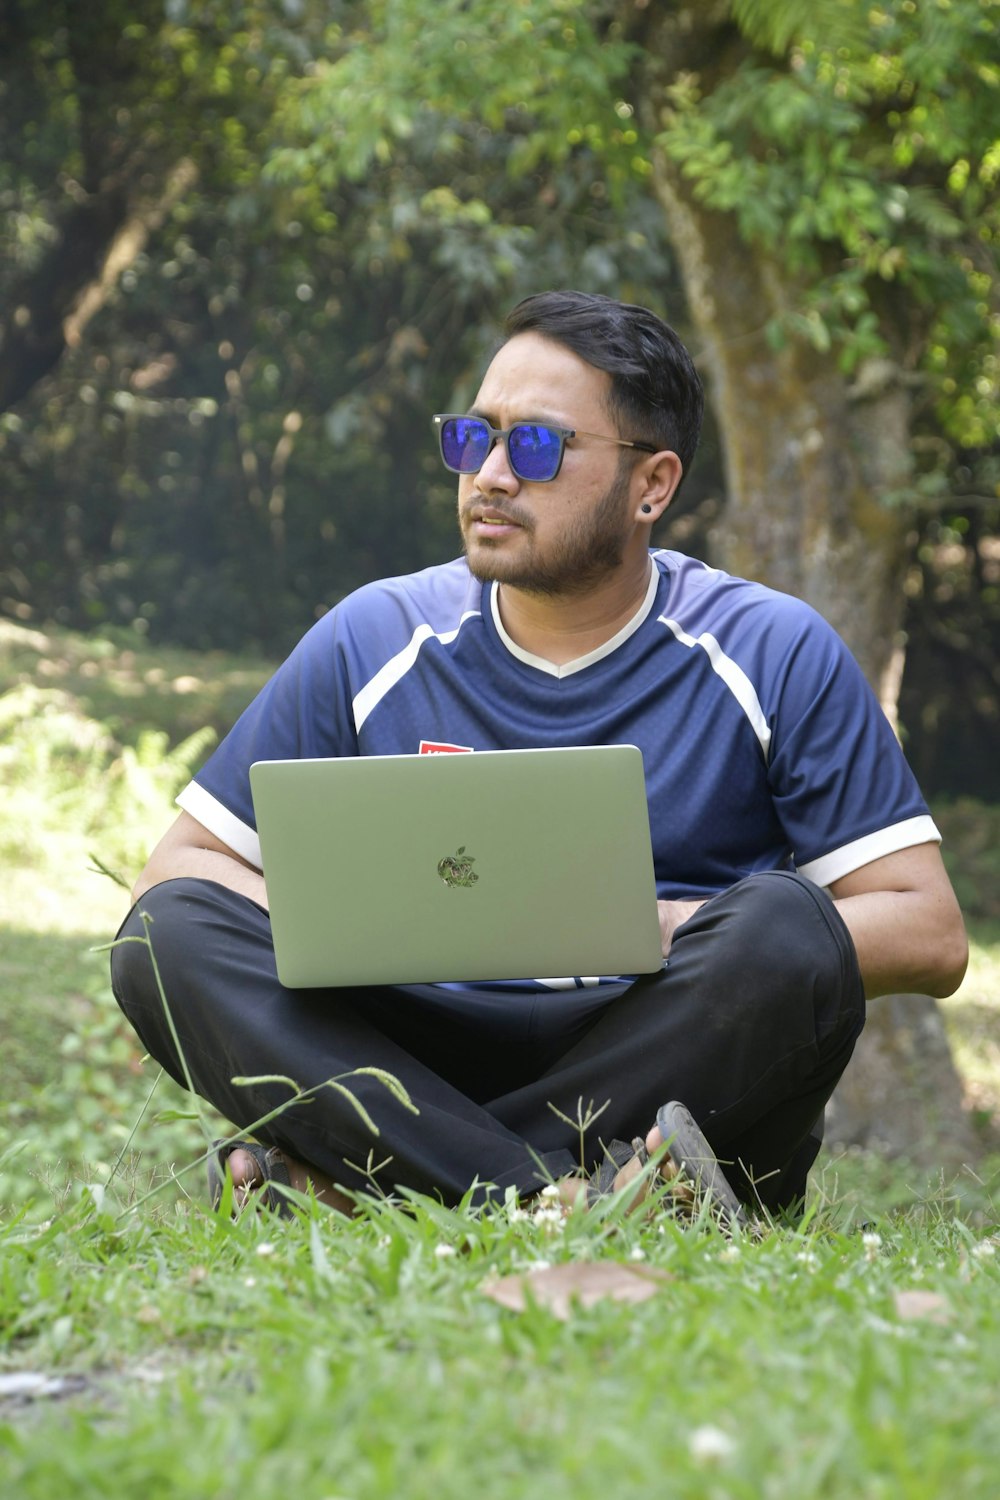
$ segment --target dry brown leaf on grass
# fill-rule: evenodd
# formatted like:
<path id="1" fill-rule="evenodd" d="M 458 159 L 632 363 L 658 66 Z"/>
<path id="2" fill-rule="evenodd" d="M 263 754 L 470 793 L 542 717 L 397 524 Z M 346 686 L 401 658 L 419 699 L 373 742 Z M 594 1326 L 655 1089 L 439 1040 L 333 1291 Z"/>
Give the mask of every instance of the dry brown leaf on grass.
<path id="1" fill-rule="evenodd" d="M 898 1317 L 904 1320 L 922 1319 L 940 1323 L 947 1322 L 950 1316 L 950 1308 L 946 1299 L 940 1294 L 925 1290 L 898 1290 L 893 1294 L 895 1309 Z"/>
<path id="2" fill-rule="evenodd" d="M 674 1279 L 669 1272 L 651 1267 L 630 1266 L 614 1262 L 594 1262 L 578 1261 L 506 1276 L 483 1283 L 482 1292 L 502 1306 L 522 1313 L 533 1303 L 545 1307 L 562 1321 L 568 1320 L 576 1309 L 589 1308 L 602 1299 L 628 1303 L 640 1303 L 657 1294 L 666 1283 Z"/>

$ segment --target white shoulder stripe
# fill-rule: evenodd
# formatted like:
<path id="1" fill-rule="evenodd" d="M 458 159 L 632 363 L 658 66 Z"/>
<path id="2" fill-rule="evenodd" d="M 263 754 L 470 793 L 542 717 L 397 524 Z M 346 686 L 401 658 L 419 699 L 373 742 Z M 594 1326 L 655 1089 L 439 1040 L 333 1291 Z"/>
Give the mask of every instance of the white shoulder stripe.
<path id="1" fill-rule="evenodd" d="M 435 638 L 445 645 L 454 641 L 466 620 L 481 616 L 481 610 L 471 610 L 463 613 L 456 628 L 446 632 L 436 633 L 429 624 L 421 624 L 414 632 L 406 646 L 382 666 L 372 679 L 355 696 L 352 704 L 356 733 L 360 731 L 367 718 L 391 689 L 399 682 L 414 665 L 422 645 L 429 639 Z"/>
<path id="2" fill-rule="evenodd" d="M 748 719 L 762 750 L 766 763 L 769 759 L 771 733 L 753 684 L 739 665 L 725 654 L 715 637 L 707 632 L 696 638 L 689 635 L 677 621 L 661 616 L 658 620 L 669 628 L 680 643 L 690 648 L 700 647 L 706 652 L 712 668 L 725 684 Z"/>
<path id="3" fill-rule="evenodd" d="M 197 782 L 191 780 L 176 798 L 176 803 L 234 851 L 258 870 L 263 869 L 259 839 L 256 831 L 238 818 Z"/>
<path id="4" fill-rule="evenodd" d="M 921 814 L 857 839 L 816 859 L 797 866 L 798 872 L 820 886 L 827 887 L 842 877 L 882 857 L 925 843 L 941 843 L 941 835 L 929 814 Z"/>

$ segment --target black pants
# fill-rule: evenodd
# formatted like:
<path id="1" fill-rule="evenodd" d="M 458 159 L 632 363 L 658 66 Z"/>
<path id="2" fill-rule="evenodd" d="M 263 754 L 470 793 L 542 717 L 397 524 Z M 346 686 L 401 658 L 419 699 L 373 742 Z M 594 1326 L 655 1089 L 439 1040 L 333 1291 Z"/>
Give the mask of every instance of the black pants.
<path id="1" fill-rule="evenodd" d="M 376 1179 L 386 1189 L 404 1185 L 454 1203 L 475 1183 L 474 1202 L 512 1186 L 522 1194 L 601 1158 L 601 1141 L 647 1134 L 661 1102 L 680 1098 L 698 1120 L 740 1195 L 776 1210 L 798 1202 L 820 1143 L 822 1111 L 850 1056 L 865 1019 L 863 990 L 851 938 L 828 896 L 798 875 L 776 872 L 752 877 L 711 900 L 677 931 L 666 969 L 627 985 L 533 994 L 420 986 L 347 990 L 288 990 L 276 978 L 268 914 L 254 903 L 213 882 L 181 877 L 151 889 L 127 917 L 119 937 L 144 936 L 139 910 L 148 913 L 151 945 L 194 1087 L 228 1119 L 245 1127 L 290 1096 L 283 1083 L 233 1084 L 235 1077 L 282 1073 L 305 1089 L 362 1066 L 386 1069 L 403 1083 L 420 1112 L 412 1116 L 371 1076 L 344 1080 L 379 1127 L 376 1140 L 351 1104 L 331 1088 L 281 1114 L 257 1135 L 351 1189 L 366 1186 L 365 1166 L 391 1158 Z M 148 947 L 130 941 L 111 953 L 114 995 L 150 1053 L 181 1084 L 185 1079 L 164 1015 Z M 591 1106 L 601 1114 L 581 1145 L 576 1119 Z"/>

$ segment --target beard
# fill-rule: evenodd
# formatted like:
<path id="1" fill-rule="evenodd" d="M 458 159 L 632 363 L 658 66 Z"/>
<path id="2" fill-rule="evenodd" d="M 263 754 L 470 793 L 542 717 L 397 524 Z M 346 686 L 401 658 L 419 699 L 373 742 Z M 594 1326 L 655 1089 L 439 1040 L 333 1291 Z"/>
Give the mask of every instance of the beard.
<path id="1" fill-rule="evenodd" d="M 562 536 L 552 540 L 543 553 L 531 546 L 519 557 L 505 557 L 501 544 L 493 548 L 488 538 L 478 538 L 475 556 L 470 555 L 468 544 L 463 544 L 471 574 L 481 581 L 497 581 L 526 593 L 548 596 L 583 594 L 621 565 L 630 531 L 625 519 L 630 489 L 632 463 L 620 464 L 614 480 L 591 511 L 575 518 Z M 510 505 L 503 505 L 504 512 L 515 520 L 519 519 Z M 525 525 L 525 536 L 531 541 L 532 529 Z"/>

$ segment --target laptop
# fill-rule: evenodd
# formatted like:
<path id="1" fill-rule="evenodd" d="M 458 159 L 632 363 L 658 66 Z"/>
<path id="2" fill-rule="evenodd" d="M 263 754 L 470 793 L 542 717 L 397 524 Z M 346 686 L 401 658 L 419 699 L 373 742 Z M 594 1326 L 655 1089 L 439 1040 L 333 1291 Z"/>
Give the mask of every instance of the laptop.
<path id="1" fill-rule="evenodd" d="M 662 955 L 642 757 L 637 746 L 611 746 L 256 762 L 249 769 L 279 978 L 288 987 L 328 987 L 636 974 L 660 969 Z"/>

